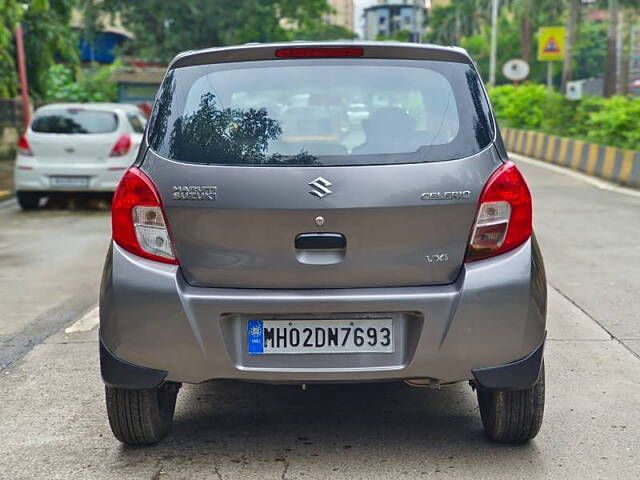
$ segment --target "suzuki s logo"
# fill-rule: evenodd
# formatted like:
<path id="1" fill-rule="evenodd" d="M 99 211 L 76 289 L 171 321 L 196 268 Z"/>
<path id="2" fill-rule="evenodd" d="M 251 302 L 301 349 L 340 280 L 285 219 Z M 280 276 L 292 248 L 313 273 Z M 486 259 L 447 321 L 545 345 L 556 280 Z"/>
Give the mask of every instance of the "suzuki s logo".
<path id="1" fill-rule="evenodd" d="M 332 186 L 332 183 L 322 177 L 319 177 L 307 184 L 313 188 L 308 193 L 318 198 L 322 198 L 332 193 L 332 192 L 328 187 Z"/>

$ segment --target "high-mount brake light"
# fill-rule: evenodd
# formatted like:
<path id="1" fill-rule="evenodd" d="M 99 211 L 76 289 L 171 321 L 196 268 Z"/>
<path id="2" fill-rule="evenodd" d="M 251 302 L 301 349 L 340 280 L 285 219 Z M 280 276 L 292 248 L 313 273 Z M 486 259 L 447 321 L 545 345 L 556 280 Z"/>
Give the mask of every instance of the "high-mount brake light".
<path id="1" fill-rule="evenodd" d="M 171 238 L 160 199 L 154 184 L 142 171 L 135 167 L 131 167 L 122 178 L 115 191 L 112 204 L 112 233 L 114 242 L 126 250 L 145 258 L 165 263 L 178 264 L 172 245 Z"/>
<path id="2" fill-rule="evenodd" d="M 123 156 L 129 153 L 132 146 L 132 140 L 130 134 L 122 134 L 118 139 L 114 145 L 111 151 L 110 156 L 115 157 Z"/>
<path id="3" fill-rule="evenodd" d="M 465 261 L 469 262 L 499 255 L 515 248 L 529 239 L 532 233 L 532 200 L 526 182 L 513 162 L 507 162 L 496 170 L 488 180 L 480 197 L 478 211 L 468 247 Z"/>
<path id="4" fill-rule="evenodd" d="M 275 56 L 279 58 L 321 58 L 344 57 L 362 57 L 364 54 L 364 49 L 361 47 L 287 47 L 275 50 Z"/>
<path id="5" fill-rule="evenodd" d="M 19 138 L 18 147 L 18 153 L 24 156 L 33 156 L 33 153 L 30 147 L 29 143 L 27 139 L 26 134 L 24 134 Z"/>

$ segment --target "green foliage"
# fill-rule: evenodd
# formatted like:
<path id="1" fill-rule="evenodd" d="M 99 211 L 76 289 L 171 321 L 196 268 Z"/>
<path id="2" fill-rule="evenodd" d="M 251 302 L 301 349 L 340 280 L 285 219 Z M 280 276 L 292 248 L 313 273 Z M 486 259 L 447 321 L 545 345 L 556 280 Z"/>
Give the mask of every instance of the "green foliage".
<path id="1" fill-rule="evenodd" d="M 30 94 L 37 99 L 42 98 L 46 87 L 44 77 L 49 67 L 61 61 L 74 66 L 78 61 L 77 37 L 69 25 L 71 10 L 76 0 L 0 0 L 0 72 L 0 97 L 9 98 L 18 95 L 18 81 L 14 35 L 16 24 L 21 23 L 23 29 L 27 72 Z"/>
<path id="2" fill-rule="evenodd" d="M 114 69 L 118 68 L 118 64 L 100 67 L 89 72 L 80 72 L 76 79 L 72 69 L 64 65 L 54 65 L 49 68 L 45 77 L 46 88 L 44 96 L 44 100 L 51 102 L 59 102 L 63 101 L 74 102 L 109 102 L 117 100 L 117 84 L 110 79 Z"/>
<path id="3" fill-rule="evenodd" d="M 476 62 L 483 78 L 488 78 L 489 74 L 490 43 L 489 39 L 483 35 L 474 35 L 461 39 L 460 46 L 468 51 L 468 52 Z"/>
<path id="4" fill-rule="evenodd" d="M 510 85 L 496 87 L 490 90 L 490 95 L 495 111 L 496 115 L 505 126 L 517 128 L 532 129 L 541 129 L 545 118 L 545 106 L 548 96 L 547 90 L 542 85 L 525 85 L 518 87 L 514 87 Z"/>
<path id="5" fill-rule="evenodd" d="M 343 40 L 349 40 L 357 38 L 357 35 L 352 31 L 341 26 L 321 23 L 316 23 L 298 30 L 293 33 L 293 39 L 297 40 L 318 41 Z"/>
<path id="6" fill-rule="evenodd" d="M 553 135 L 571 137 L 593 142 L 627 149 L 640 150 L 640 99 L 631 97 L 615 96 L 607 99 L 599 97 L 586 97 L 579 101 L 573 101 L 556 92 L 549 92 L 544 86 L 528 84 L 516 87 L 508 85 L 493 88 L 489 93 L 496 114 L 502 126 L 546 132 Z"/>
<path id="7" fill-rule="evenodd" d="M 411 38 L 411 31 L 402 29 L 404 30 L 399 30 L 394 33 L 394 35 L 390 36 L 378 35 L 376 38 L 377 41 L 390 41 L 409 42 Z"/>
<path id="8" fill-rule="evenodd" d="M 640 116 L 640 99 L 620 96 L 615 96 L 602 101 L 600 109 L 588 114 L 584 127 L 587 139 L 593 142 L 609 144 L 630 149 L 640 150 L 640 126 L 638 120 Z"/>
<path id="9" fill-rule="evenodd" d="M 521 42 L 529 42 L 532 54 L 530 61 L 531 72 L 528 81 L 546 83 L 547 62 L 538 62 L 536 57 L 537 41 L 537 30 L 543 26 L 561 26 L 565 24 L 568 3 L 555 0 L 501 0 L 498 35 L 497 84 L 508 83 L 507 79 L 502 75 L 501 68 L 510 59 L 523 57 L 521 50 Z M 426 40 L 433 43 L 448 45 L 459 45 L 467 49 L 476 61 L 484 79 L 488 79 L 489 67 L 489 51 L 491 28 L 489 16 L 491 9 L 491 0 L 452 0 L 449 5 L 435 7 L 430 14 L 429 29 Z M 575 47 L 574 62 L 574 78 L 586 78 L 602 75 L 606 47 L 607 23 L 583 21 L 580 26 Z M 523 34 L 523 19 L 527 20 L 531 28 L 530 38 Z M 559 82 L 561 75 L 561 63 L 556 63 L 554 81 Z M 629 0 L 626 4 L 631 5 L 639 0 Z"/>
<path id="10" fill-rule="evenodd" d="M 186 0 L 176 1 L 156 0 L 134 1 L 128 0 L 105 0 L 99 5 L 103 10 L 120 13 L 126 28 L 135 33 L 135 40 L 129 43 L 129 53 L 146 60 L 168 62 L 178 51 L 250 42 L 262 42 L 285 41 L 300 38 L 324 39 L 345 38 L 345 30 L 322 26 L 322 15 L 331 12 L 327 0 L 236 0 L 232 1 Z"/>
<path id="11" fill-rule="evenodd" d="M 574 69 L 573 77 L 578 79 L 594 77 L 602 74 L 603 66 L 605 62 L 607 38 L 607 25 L 604 23 L 590 22 L 582 22 L 575 46 L 573 58 L 573 65 Z"/>

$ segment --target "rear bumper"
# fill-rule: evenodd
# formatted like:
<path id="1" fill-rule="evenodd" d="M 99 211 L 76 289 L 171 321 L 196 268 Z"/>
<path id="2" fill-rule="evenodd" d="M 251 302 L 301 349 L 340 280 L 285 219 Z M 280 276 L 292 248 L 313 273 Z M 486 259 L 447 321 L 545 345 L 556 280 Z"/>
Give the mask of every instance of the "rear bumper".
<path id="1" fill-rule="evenodd" d="M 101 290 L 100 327 L 101 342 L 112 357 L 129 365 L 165 372 L 167 381 L 197 383 L 218 378 L 273 382 L 303 382 L 378 381 L 415 378 L 431 378 L 444 383 L 475 379 L 482 368 L 510 364 L 528 356 L 543 343 L 545 334 L 546 304 L 546 284 L 542 262 L 535 241 L 529 241 L 514 251 L 493 259 L 466 264 L 455 283 L 441 286 L 308 290 L 271 290 L 192 287 L 185 282 L 178 267 L 151 262 L 135 256 L 114 245 L 107 257 Z M 397 351 L 393 354 L 268 355 L 249 356 L 246 351 L 246 319 L 295 314 L 298 319 L 346 315 L 373 316 L 382 312 L 393 315 Z M 103 377 L 108 384 L 114 382 L 105 373 L 103 366 Z"/>
<path id="2" fill-rule="evenodd" d="M 115 158 L 102 162 L 79 164 L 53 164 L 41 163 L 29 157 L 19 156 L 16 162 L 14 181 L 16 191 L 52 192 L 59 191 L 96 191 L 113 192 L 122 176 L 133 160 L 128 157 Z M 89 182 L 87 187 L 55 187 L 51 185 L 51 176 L 77 176 L 88 177 Z"/>

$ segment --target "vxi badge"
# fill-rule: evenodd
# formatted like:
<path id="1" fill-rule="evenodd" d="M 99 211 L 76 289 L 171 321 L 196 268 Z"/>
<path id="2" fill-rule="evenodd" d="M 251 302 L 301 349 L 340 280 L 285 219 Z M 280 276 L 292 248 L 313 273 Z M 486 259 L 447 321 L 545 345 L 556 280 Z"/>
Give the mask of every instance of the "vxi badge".
<path id="1" fill-rule="evenodd" d="M 471 192 L 467 190 L 468 191 L 457 191 L 435 192 L 426 192 L 421 194 L 421 200 L 456 200 L 469 199 L 471 195 Z"/>

